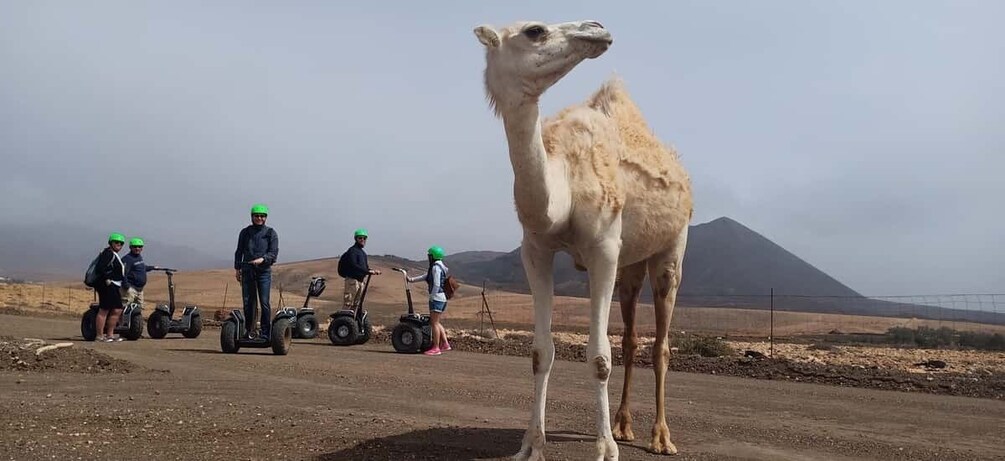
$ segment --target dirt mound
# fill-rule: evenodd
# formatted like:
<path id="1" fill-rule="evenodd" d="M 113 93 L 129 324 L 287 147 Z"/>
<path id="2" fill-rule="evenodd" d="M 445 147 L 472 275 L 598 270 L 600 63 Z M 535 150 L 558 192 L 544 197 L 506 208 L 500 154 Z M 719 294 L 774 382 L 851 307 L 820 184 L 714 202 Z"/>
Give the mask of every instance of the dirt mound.
<path id="1" fill-rule="evenodd" d="M 49 344 L 42 340 L 28 338 L 24 339 L 17 339 L 3 335 L 0 339 L 0 372 L 12 371 L 23 372 L 65 372 L 88 373 L 127 373 L 136 371 L 140 368 L 129 362 L 111 357 L 88 348 L 79 348 L 70 343 Z"/>

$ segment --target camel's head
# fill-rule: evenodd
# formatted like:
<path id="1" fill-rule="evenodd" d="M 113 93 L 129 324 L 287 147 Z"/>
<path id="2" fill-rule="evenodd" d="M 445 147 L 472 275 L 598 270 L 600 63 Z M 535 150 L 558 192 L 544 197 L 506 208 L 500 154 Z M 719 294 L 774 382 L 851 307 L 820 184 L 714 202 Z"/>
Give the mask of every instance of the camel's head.
<path id="1" fill-rule="evenodd" d="M 485 85 L 488 96 L 498 113 L 509 107 L 530 101 L 535 103 L 539 96 L 585 59 L 596 58 L 605 52 L 613 42 L 612 35 L 597 21 L 580 21 L 549 25 L 538 22 L 521 22 L 497 31 L 489 26 L 483 25 L 475 28 L 474 33 L 486 49 Z"/>

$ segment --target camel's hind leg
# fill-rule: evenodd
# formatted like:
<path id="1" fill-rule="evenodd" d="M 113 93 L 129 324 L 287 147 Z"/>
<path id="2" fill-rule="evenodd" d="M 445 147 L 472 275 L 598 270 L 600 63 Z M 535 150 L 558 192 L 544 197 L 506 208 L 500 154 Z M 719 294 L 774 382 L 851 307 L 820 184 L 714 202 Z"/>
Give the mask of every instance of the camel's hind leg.
<path id="1" fill-rule="evenodd" d="M 648 261 L 648 269 L 653 291 L 657 331 L 653 351 L 653 366 L 656 380 L 656 417 L 652 431 L 652 439 L 648 448 L 653 452 L 664 454 L 674 454 L 678 451 L 670 439 L 665 414 L 665 378 L 670 359 L 669 340 L 669 327 L 676 300 L 676 295 L 681 282 L 683 259 L 686 245 L 688 229 L 685 224 L 680 232 L 677 240 L 671 249 L 653 256 Z"/>
<path id="2" fill-rule="evenodd" d="M 635 326 L 635 317 L 636 307 L 646 272 L 646 262 L 644 261 L 622 269 L 617 287 L 621 308 L 624 327 L 622 342 L 624 374 L 623 390 L 620 405 L 615 417 L 613 428 L 613 435 L 616 441 L 631 441 L 635 438 L 632 428 L 632 417 L 630 407 L 630 385 L 632 380 L 633 364 L 638 344 Z"/>

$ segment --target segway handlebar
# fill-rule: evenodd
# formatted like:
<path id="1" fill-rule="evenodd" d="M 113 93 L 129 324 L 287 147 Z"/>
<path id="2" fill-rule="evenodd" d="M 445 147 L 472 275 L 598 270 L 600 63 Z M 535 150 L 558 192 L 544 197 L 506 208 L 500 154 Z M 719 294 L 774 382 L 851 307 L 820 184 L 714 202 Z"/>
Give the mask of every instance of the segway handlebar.
<path id="1" fill-rule="evenodd" d="M 175 273 L 179 271 L 176 269 L 163 267 L 159 267 L 151 270 L 158 271 L 162 271 L 168 273 Z"/>

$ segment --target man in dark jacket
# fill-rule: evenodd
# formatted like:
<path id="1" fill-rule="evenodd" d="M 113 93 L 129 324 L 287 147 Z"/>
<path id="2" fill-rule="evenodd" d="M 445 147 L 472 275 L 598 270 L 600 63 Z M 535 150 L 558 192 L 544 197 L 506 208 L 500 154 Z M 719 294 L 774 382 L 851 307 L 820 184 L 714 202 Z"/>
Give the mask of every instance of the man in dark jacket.
<path id="1" fill-rule="evenodd" d="M 125 279 L 121 288 L 122 302 L 124 306 L 130 303 L 136 303 L 143 306 L 143 290 L 147 281 L 147 272 L 159 269 L 158 266 L 147 266 L 145 263 L 141 254 L 144 248 L 144 242 L 142 238 L 137 237 L 130 239 L 129 244 L 130 252 L 121 258 L 125 268 Z"/>
<path id="2" fill-rule="evenodd" d="M 263 204 L 255 204 L 251 210 L 252 224 L 240 231 L 234 262 L 235 276 L 242 285 L 242 294 L 246 323 L 246 335 L 251 338 L 254 332 L 256 303 L 261 305 L 260 336 L 267 340 L 271 333 L 271 311 L 270 300 L 271 278 L 271 267 L 276 261 L 278 254 L 278 237 L 275 230 L 265 225 L 268 215 L 268 207 Z"/>
<path id="3" fill-rule="evenodd" d="M 340 258 L 338 266 L 338 274 L 343 277 L 345 282 L 344 289 L 344 308 L 351 308 L 353 304 L 362 291 L 363 285 L 363 281 L 366 275 L 379 275 L 381 271 L 375 270 L 371 270 L 368 265 L 368 259 L 364 249 L 368 236 L 366 229 L 361 228 L 354 231 L 354 245 L 349 248 Z"/>

